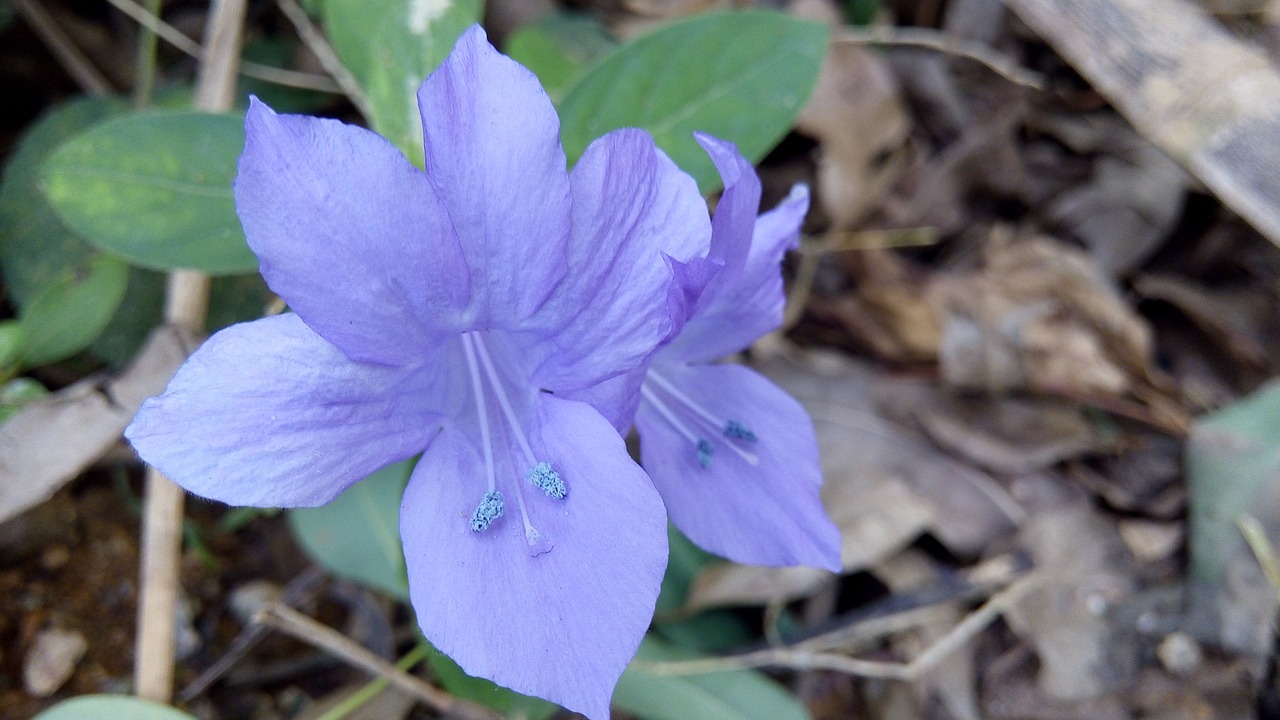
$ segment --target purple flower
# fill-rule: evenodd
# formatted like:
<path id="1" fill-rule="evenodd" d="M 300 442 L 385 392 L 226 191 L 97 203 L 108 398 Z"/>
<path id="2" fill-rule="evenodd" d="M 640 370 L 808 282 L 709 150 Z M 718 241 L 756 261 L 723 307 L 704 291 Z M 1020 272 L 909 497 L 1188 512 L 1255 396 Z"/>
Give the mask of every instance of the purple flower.
<path id="1" fill-rule="evenodd" d="M 783 254 L 798 241 L 800 225 L 808 208 L 808 190 L 800 185 L 775 209 L 756 218 L 762 189 L 753 168 L 732 144 L 702 134 L 697 138 L 712 158 L 726 186 L 714 216 L 710 255 L 678 266 L 696 298 L 689 305 L 688 318 L 678 336 L 657 352 L 643 380 L 636 427 L 641 437 L 641 460 L 666 504 L 672 522 L 694 542 L 715 553 L 742 563 L 769 565 L 809 565 L 839 571 L 841 538 L 818 498 L 821 478 L 815 434 L 806 412 L 792 397 L 746 366 L 709 363 L 739 350 L 781 325 L 784 300 L 780 264 Z"/>
<path id="2" fill-rule="evenodd" d="M 609 421 L 635 402 L 628 391 L 592 395 L 597 408 L 566 396 L 636 370 L 683 317 L 676 267 L 704 252 L 710 231 L 706 208 L 693 183 L 640 130 L 615 131 L 594 142 L 568 174 L 554 109 L 532 74 L 493 49 L 474 26 L 418 92 L 425 135 L 425 172 L 414 169 L 394 147 L 371 132 L 330 120 L 277 114 L 256 100 L 250 107 L 235 193 L 238 213 L 269 285 L 294 312 L 228 328 L 209 339 L 177 373 L 164 395 L 148 401 L 125 433 L 141 456 L 197 495 L 239 505 L 310 506 L 326 503 L 353 483 L 390 463 L 422 453 L 402 500 L 401 527 L 413 603 L 425 635 L 467 671 L 597 718 L 607 718 L 611 691 L 649 624 L 666 560 L 666 518 L 660 497 Z"/>

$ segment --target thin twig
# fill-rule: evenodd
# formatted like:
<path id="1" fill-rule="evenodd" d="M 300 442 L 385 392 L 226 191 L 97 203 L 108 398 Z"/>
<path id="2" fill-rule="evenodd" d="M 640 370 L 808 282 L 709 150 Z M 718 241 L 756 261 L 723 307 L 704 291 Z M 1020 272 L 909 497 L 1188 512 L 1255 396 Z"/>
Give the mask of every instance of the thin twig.
<path id="1" fill-rule="evenodd" d="M 42 5 L 34 0 L 14 0 L 14 6 L 41 39 L 60 64 L 82 89 L 95 96 L 104 96 L 113 93 L 113 87 L 82 52 Z"/>
<path id="2" fill-rule="evenodd" d="M 136 108 L 145 108 L 151 104 L 156 80 L 157 35 L 153 29 L 143 26 L 139 32 L 135 63 L 135 80 L 133 92 L 133 103 Z M 147 12 L 152 15 L 159 15 L 163 0 L 147 0 Z"/>
<path id="3" fill-rule="evenodd" d="M 175 611 L 179 589 L 179 564 L 181 549 L 184 495 L 182 489 L 153 468 L 148 467 L 146 509 L 143 527 L 141 580 L 135 660 L 135 685 L 138 696 L 167 703 L 172 695 L 174 672 Z M 198 110 L 225 111 L 232 107 L 246 0 L 215 0 L 211 8 L 195 95 L 195 105 Z M 166 322 L 199 332 L 204 326 L 209 294 L 209 276 L 196 271 L 180 270 L 169 274 L 165 312 Z"/>
<path id="4" fill-rule="evenodd" d="M 201 694 L 224 675 L 250 650 L 268 634 L 269 629 L 262 625 L 251 623 L 245 627 L 233 641 L 224 655 L 179 692 L 177 698 L 180 703 L 185 704 L 190 702 Z M 291 607 L 301 604 L 312 596 L 324 578 L 324 574 L 313 565 L 289 582 L 279 597 L 279 602 Z"/>
<path id="5" fill-rule="evenodd" d="M 881 26 L 842 29 L 833 37 L 837 41 L 844 41 L 858 44 L 925 49 L 971 60 L 980 64 L 1012 83 L 1038 90 L 1044 90 L 1044 78 L 1038 73 L 1019 66 L 1013 61 L 985 45 L 925 28 L 912 28 Z"/>
<path id="6" fill-rule="evenodd" d="M 293 609 L 274 602 L 255 615 L 254 621 L 263 624 L 319 649 L 326 651 L 348 663 L 373 675 L 385 678 L 392 684 L 410 694 L 440 714 L 468 720 L 497 720 L 497 714 L 473 703 L 455 697 L 397 668 L 335 630 Z"/>
<path id="7" fill-rule="evenodd" d="M 379 693 L 386 689 L 390 682 L 387 678 L 379 676 L 348 695 L 336 705 L 315 720 L 342 720 L 370 701 Z M 395 664 L 397 670 L 407 672 L 427 657 L 430 652 L 430 646 L 422 641 Z"/>
<path id="8" fill-rule="evenodd" d="M 333 77 L 344 93 L 366 120 L 372 123 L 373 116 L 371 103 L 358 81 L 338 57 L 329 42 L 311 21 L 307 14 L 295 0 L 277 0 L 278 6 L 295 28 L 300 38 L 316 57 L 324 69 Z"/>
<path id="9" fill-rule="evenodd" d="M 202 56 L 203 50 L 200 45 L 147 9 L 133 0 L 107 0 L 114 6 L 136 22 L 186 55 L 198 58 Z M 327 92 L 341 92 L 342 88 L 330 78 L 322 75 L 280 68 L 244 60 L 238 72 L 245 76 L 284 86 Z"/>
<path id="10" fill-rule="evenodd" d="M 866 660 L 818 649 L 828 644 L 827 638 L 819 636 L 789 647 L 768 649 L 731 656 L 681 661 L 636 661 L 631 665 L 638 670 L 660 675 L 693 675 L 753 668 L 774 667 L 801 671 L 821 669 L 865 677 L 910 681 L 916 680 L 971 640 L 998 616 L 1040 584 L 1040 576 L 1034 572 L 1015 581 L 1006 588 L 993 596 L 912 661 L 907 663 Z"/>

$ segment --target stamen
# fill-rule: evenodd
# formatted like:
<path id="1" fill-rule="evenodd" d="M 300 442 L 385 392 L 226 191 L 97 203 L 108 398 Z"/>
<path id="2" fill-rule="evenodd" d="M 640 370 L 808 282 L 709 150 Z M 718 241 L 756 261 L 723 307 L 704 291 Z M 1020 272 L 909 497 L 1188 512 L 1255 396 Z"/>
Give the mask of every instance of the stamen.
<path id="1" fill-rule="evenodd" d="M 713 449 L 707 439 L 698 436 L 680 419 L 662 399 L 645 384 L 641 384 L 641 391 L 642 397 L 649 402 L 672 427 L 696 448 L 699 465 L 705 469 L 709 466 Z"/>
<path id="2" fill-rule="evenodd" d="M 566 495 L 566 487 L 559 475 L 548 462 L 539 462 L 527 471 L 525 478 L 540 489 L 548 496 L 555 499 L 563 499 Z"/>
<path id="3" fill-rule="evenodd" d="M 755 444 L 758 440 L 756 434 L 744 425 L 734 420 L 729 420 L 725 426 L 724 431 L 724 435 L 732 439 L 736 439 Z"/>
<path id="4" fill-rule="evenodd" d="M 462 340 L 465 354 L 467 359 L 473 392 L 479 417 L 487 479 L 488 493 L 495 493 L 496 483 L 496 476 L 485 393 L 480 377 L 476 361 L 476 355 L 470 334 L 462 334 Z"/>
<path id="5" fill-rule="evenodd" d="M 704 469 L 710 466 L 714 450 L 710 442 L 704 439 L 700 439 L 697 444 L 697 455 L 699 465 Z"/>
<path id="6" fill-rule="evenodd" d="M 504 514 L 504 502 L 501 493 L 496 491 L 491 491 L 486 493 L 481 502 L 473 512 L 470 524 L 472 531 L 478 533 L 488 528 L 493 522 Z"/>
<path id="7" fill-rule="evenodd" d="M 516 414 L 506 394 L 502 383 L 482 338 L 477 335 L 472 338 L 481 363 L 494 389 L 495 395 L 508 423 L 514 432 L 518 443 L 529 464 L 534 466 L 538 462 L 526 437 Z"/>
<path id="8" fill-rule="evenodd" d="M 720 429 L 725 425 L 723 419 L 714 415 L 680 390 L 672 383 L 651 369 L 645 379 L 652 380 L 665 391 L 715 428 Z"/>

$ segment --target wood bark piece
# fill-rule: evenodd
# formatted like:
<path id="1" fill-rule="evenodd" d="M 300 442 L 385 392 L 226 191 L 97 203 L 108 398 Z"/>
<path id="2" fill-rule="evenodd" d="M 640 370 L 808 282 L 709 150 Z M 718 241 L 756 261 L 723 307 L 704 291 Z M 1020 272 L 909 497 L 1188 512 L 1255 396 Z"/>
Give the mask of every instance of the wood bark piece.
<path id="1" fill-rule="evenodd" d="M 1235 37 L 1197 5 L 1185 0 L 1004 0 L 1013 11 L 1100 91 L 1139 131 L 1200 179 L 1215 195 L 1276 244 L 1280 244 L 1280 75 L 1262 51 Z"/>

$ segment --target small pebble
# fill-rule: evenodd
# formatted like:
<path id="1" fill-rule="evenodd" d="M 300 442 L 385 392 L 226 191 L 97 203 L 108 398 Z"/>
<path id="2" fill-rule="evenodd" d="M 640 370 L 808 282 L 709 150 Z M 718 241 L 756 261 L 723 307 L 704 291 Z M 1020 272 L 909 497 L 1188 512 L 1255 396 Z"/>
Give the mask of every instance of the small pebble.
<path id="1" fill-rule="evenodd" d="M 48 571 L 53 572 L 60 570 L 70 562 L 71 558 L 71 553 L 65 546 L 59 545 L 52 545 L 44 550 L 40 558 L 40 564 L 42 568 Z"/>
<path id="2" fill-rule="evenodd" d="M 1195 671 L 1200 665 L 1203 659 L 1203 653 L 1198 642 L 1187 633 L 1182 631 L 1176 631 L 1166 636 L 1157 647 L 1156 653 L 1163 666 L 1172 673 L 1185 676 Z"/>
<path id="3" fill-rule="evenodd" d="M 87 641 L 79 632 L 56 629 L 47 629 L 38 634 L 24 660 L 23 681 L 26 692 L 35 697 L 47 697 L 57 691 L 72 675 L 76 665 L 88 649 Z"/>
<path id="4" fill-rule="evenodd" d="M 256 613 L 268 604 L 277 600 L 282 596 L 283 590 L 278 584 L 265 580 L 255 580 L 239 586 L 230 593 L 228 600 L 228 605 L 232 615 L 245 625 L 249 624 Z"/>

